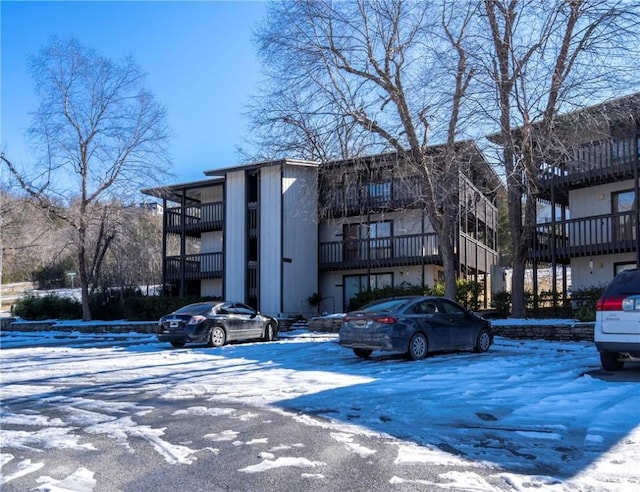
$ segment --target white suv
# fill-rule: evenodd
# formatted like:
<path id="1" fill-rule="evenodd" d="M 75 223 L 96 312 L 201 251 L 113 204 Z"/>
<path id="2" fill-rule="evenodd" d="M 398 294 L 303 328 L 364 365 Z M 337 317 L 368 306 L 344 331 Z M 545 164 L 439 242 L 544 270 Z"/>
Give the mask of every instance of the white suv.
<path id="1" fill-rule="evenodd" d="M 640 361 L 640 269 L 622 271 L 610 281 L 597 304 L 596 320 L 594 330 L 594 341 L 599 352 L 602 366 L 606 370 L 614 371 L 623 369 L 624 361 Z"/>

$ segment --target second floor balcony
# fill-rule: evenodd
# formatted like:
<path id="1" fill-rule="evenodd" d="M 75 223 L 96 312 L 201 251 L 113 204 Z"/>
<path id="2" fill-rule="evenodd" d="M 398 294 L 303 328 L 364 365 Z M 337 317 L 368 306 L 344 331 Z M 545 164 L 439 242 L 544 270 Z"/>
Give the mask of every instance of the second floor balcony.
<path id="1" fill-rule="evenodd" d="M 222 230 L 224 222 L 224 202 L 216 202 L 202 204 L 192 205 L 185 207 L 175 207 L 166 209 L 166 232 L 180 234 L 184 227 L 184 232 L 188 234 L 219 230 Z"/>
<path id="2" fill-rule="evenodd" d="M 601 140 L 574 149 L 571 158 L 563 162 L 543 165 L 540 177 L 540 185 L 543 191 L 555 187 L 557 193 L 559 188 L 573 189 L 593 184 L 614 182 L 633 178 L 640 167 L 640 136 L 632 135 L 626 137 Z"/>
<path id="3" fill-rule="evenodd" d="M 188 254 L 183 257 L 179 256 L 170 256 L 165 258 L 166 277 L 166 281 L 177 281 L 182 278 L 185 280 L 197 280 L 223 278 L 223 256 L 222 252 L 212 253 Z"/>
<path id="4" fill-rule="evenodd" d="M 537 225 L 529 257 L 540 261 L 563 260 L 567 262 L 573 257 L 622 253 L 638 251 L 638 219 L 636 210 L 616 213 L 573 219 Z"/>
<path id="5" fill-rule="evenodd" d="M 441 264 L 438 247 L 438 241 L 435 233 L 419 234 L 376 238 L 354 239 L 339 241 L 323 242 L 319 244 L 319 266 L 321 271 L 356 269 L 362 269 L 372 267 L 384 267 L 427 264 Z"/>

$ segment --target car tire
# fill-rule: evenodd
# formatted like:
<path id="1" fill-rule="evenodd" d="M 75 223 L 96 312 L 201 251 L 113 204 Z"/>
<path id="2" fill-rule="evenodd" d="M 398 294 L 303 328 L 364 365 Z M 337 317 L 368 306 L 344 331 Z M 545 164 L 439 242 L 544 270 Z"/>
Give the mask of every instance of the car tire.
<path id="1" fill-rule="evenodd" d="M 275 336 L 275 329 L 273 325 L 273 323 L 269 323 L 265 326 L 263 340 L 265 342 L 270 342 L 274 340 Z"/>
<path id="2" fill-rule="evenodd" d="M 424 359 L 426 357 L 428 350 L 428 343 L 427 339 L 425 335 L 421 333 L 417 333 L 412 336 L 409 345 L 407 355 L 408 358 L 415 361 Z"/>
<path id="3" fill-rule="evenodd" d="M 223 346 L 226 342 L 226 333 L 223 327 L 217 325 L 212 327 L 209 333 L 208 342 L 209 347 L 219 347 Z"/>
<path id="4" fill-rule="evenodd" d="M 179 348 L 184 347 L 185 343 L 184 341 L 171 341 L 170 344 L 175 348 Z"/>
<path id="5" fill-rule="evenodd" d="M 475 352 L 480 353 L 487 352 L 491 345 L 491 336 L 488 330 L 482 329 L 478 334 L 475 345 L 474 350 Z"/>
<path id="6" fill-rule="evenodd" d="M 604 369 L 608 371 L 617 371 L 622 370 L 624 366 L 624 362 L 618 361 L 616 353 L 608 352 L 600 352 L 600 356 L 601 364 Z"/>
<path id="7" fill-rule="evenodd" d="M 366 359 L 370 357 L 372 353 L 372 350 L 362 349 L 356 348 L 354 349 L 353 350 L 354 354 L 360 358 Z"/>

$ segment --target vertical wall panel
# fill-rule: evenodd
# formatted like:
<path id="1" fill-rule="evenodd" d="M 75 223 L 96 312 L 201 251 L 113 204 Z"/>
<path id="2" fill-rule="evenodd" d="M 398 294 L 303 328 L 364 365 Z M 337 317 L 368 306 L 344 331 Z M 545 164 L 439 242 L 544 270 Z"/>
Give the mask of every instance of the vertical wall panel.
<path id="1" fill-rule="evenodd" d="M 282 247 L 281 241 L 282 233 L 282 194 L 281 173 L 282 165 L 263 167 L 260 172 L 259 211 L 260 221 L 259 228 L 260 232 L 259 247 L 259 309 L 265 313 L 276 314 L 282 312 L 281 287 L 282 279 L 281 275 Z"/>
<path id="2" fill-rule="evenodd" d="M 225 271 L 224 275 L 225 297 L 230 300 L 245 301 L 246 252 L 246 201 L 245 174 L 243 170 L 226 174 L 226 184 L 225 237 L 224 249 L 225 253 Z"/>
<path id="3" fill-rule="evenodd" d="M 285 260 L 282 264 L 283 277 L 282 282 L 282 312 L 290 314 L 307 313 L 314 308 L 309 305 L 308 299 L 311 295 L 319 290 L 318 283 L 318 240 L 317 207 L 318 198 L 317 185 L 317 168 L 308 166 L 289 166 L 284 167 L 282 192 L 283 214 L 282 255 Z M 320 292 L 324 297 L 331 294 Z"/>

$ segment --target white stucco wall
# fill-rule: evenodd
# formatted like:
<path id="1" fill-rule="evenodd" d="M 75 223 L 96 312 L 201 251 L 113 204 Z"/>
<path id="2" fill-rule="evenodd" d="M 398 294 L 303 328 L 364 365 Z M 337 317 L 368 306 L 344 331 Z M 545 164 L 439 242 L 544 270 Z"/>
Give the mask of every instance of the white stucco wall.
<path id="1" fill-rule="evenodd" d="M 223 252 L 223 231 L 214 231 L 210 232 L 202 233 L 201 240 L 201 252 L 206 253 Z"/>
<path id="2" fill-rule="evenodd" d="M 219 202 L 223 201 L 223 196 L 224 190 L 223 185 L 216 185 L 202 190 L 202 198 L 201 196 L 202 203 L 212 203 Z"/>
<path id="3" fill-rule="evenodd" d="M 571 218 L 579 218 L 611 213 L 611 205 L 612 207 L 611 197 L 612 193 L 625 190 L 629 190 L 634 188 L 633 179 L 620 182 L 569 191 L 569 199 L 571 214 Z"/>
<path id="4" fill-rule="evenodd" d="M 393 232 L 394 236 L 419 234 L 422 233 L 422 216 L 420 211 L 414 210 L 409 210 L 402 212 L 393 212 L 385 214 L 373 214 L 369 217 L 370 223 L 386 221 L 393 221 Z M 351 224 L 366 223 L 368 217 L 346 217 L 348 218 L 335 219 L 321 223 L 319 230 L 319 241 L 323 242 L 338 241 L 342 240 L 343 228 L 344 224 Z M 427 217 L 424 217 L 424 233 L 434 232 Z"/>
<path id="5" fill-rule="evenodd" d="M 223 297 L 223 290 L 222 279 L 207 279 L 201 281 L 201 296 Z"/>
<path id="6" fill-rule="evenodd" d="M 324 299 L 321 305 L 321 311 L 332 312 L 344 312 L 345 308 L 344 303 L 344 291 L 343 282 L 345 276 L 356 275 L 364 275 L 368 272 L 361 270 L 345 270 L 347 271 L 325 272 L 320 274 L 319 281 L 319 291 Z M 422 266 L 418 265 L 416 266 L 410 266 L 390 268 L 372 269 L 370 273 L 374 274 L 383 273 L 393 273 L 393 282 L 395 286 L 399 286 L 404 282 L 411 285 L 422 285 Z M 425 265 L 424 272 L 425 285 L 429 287 L 433 286 L 437 282 L 438 271 L 443 269 L 435 265 Z"/>
<path id="7" fill-rule="evenodd" d="M 571 261 L 571 266 L 572 290 L 582 289 L 592 287 L 605 285 L 614 275 L 615 269 L 615 264 L 624 263 L 635 263 L 636 259 L 635 253 L 626 253 L 613 255 L 573 258 Z"/>

